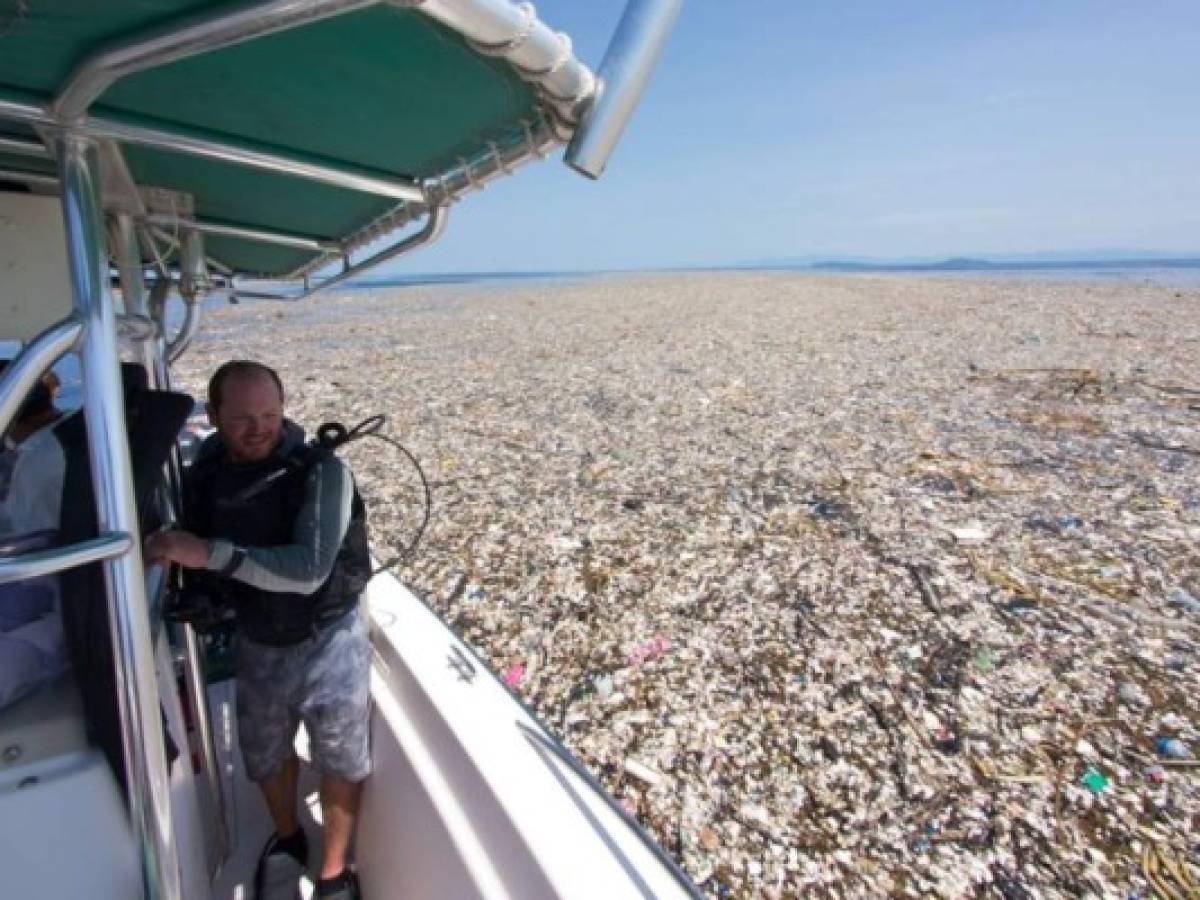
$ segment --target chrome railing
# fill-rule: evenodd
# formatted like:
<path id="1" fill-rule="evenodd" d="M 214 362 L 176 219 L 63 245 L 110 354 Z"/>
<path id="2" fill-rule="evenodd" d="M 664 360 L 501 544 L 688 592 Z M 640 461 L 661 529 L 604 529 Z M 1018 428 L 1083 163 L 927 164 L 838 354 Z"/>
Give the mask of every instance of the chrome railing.
<path id="1" fill-rule="evenodd" d="M 117 680 L 131 823 L 138 847 L 146 899 L 178 900 L 181 895 L 180 872 L 171 821 L 169 779 L 146 595 L 117 349 L 116 318 L 110 290 L 95 148 L 88 138 L 67 133 L 56 138 L 69 266 L 76 317 L 82 327 L 80 354 L 83 373 L 84 411 L 99 530 L 104 534 L 120 534 L 132 537 L 126 552 L 103 561 L 108 597 L 109 624 L 119 676 Z"/>
<path id="2" fill-rule="evenodd" d="M 0 432 L 7 430 L 25 397 L 47 370 L 65 354 L 78 349 L 82 360 L 85 416 L 100 536 L 64 547 L 27 553 L 0 561 L 0 583 L 50 575 L 90 563 L 103 562 L 109 595 L 109 625 L 119 670 L 117 679 L 131 821 L 137 838 L 146 898 L 176 900 L 180 897 L 180 879 L 170 820 L 169 785 L 139 541 L 117 351 L 117 317 L 109 295 L 108 257 L 105 251 L 94 154 L 85 139 L 63 136 L 58 143 L 65 227 L 75 315 L 52 326 L 28 344 L 0 377 Z"/>
<path id="3" fill-rule="evenodd" d="M 188 706 L 200 749 L 200 772 L 212 801 L 210 876 L 214 874 L 229 854 L 229 842 L 225 807 L 206 691 L 207 681 L 202 646 L 191 624 L 181 623 L 176 626 L 178 642 L 177 652 L 182 671 Z M 118 213 L 111 220 L 110 235 L 118 270 L 125 315 L 148 320 L 155 326 L 133 342 L 152 388 L 163 390 L 171 389 L 169 369 L 166 361 L 165 318 L 163 304 L 152 310 L 142 273 L 142 260 L 135 218 L 127 213 Z M 164 524 L 176 524 L 181 503 L 182 466 L 177 447 L 166 465 L 161 511 Z M 188 341 L 198 326 L 199 320 L 198 313 L 189 316 L 193 324 L 188 333 Z M 189 312 L 199 304 L 189 304 Z M 166 578 L 160 581 L 165 589 Z"/>
<path id="4" fill-rule="evenodd" d="M 0 375 L 0 435 L 6 432 L 23 402 L 45 372 L 60 358 L 77 347 L 83 328 L 77 319 L 71 318 L 51 326 L 27 344 L 13 361 Z"/>
<path id="5" fill-rule="evenodd" d="M 588 177 L 599 178 L 639 101 L 682 7 L 683 0 L 630 0 L 600 67 L 596 94 L 575 131 L 565 157 L 566 164 Z"/>
<path id="6" fill-rule="evenodd" d="M 116 558 L 130 551 L 133 543 L 132 537 L 124 532 L 104 535 L 65 547 L 25 553 L 17 557 L 0 560 L 0 584 L 52 575 L 75 567 Z"/>
<path id="7" fill-rule="evenodd" d="M 175 152 L 259 170 L 301 178 L 329 185 L 409 202 L 424 202 L 424 192 L 408 180 L 350 165 L 326 164 L 231 142 L 201 138 L 160 128 L 139 125 L 98 117 L 89 117 L 71 128 L 74 133 Z M 53 129 L 60 124 L 56 118 L 38 105 L 21 100 L 0 98 L 0 118 Z"/>

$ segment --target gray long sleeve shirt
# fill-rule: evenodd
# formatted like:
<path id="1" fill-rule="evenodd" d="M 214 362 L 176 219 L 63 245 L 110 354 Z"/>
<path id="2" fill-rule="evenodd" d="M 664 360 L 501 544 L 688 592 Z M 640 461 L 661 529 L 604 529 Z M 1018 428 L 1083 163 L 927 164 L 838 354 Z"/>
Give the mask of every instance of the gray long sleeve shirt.
<path id="1" fill-rule="evenodd" d="M 295 522 L 290 543 L 266 547 L 241 547 L 246 556 L 229 577 L 260 589 L 273 592 L 313 594 L 330 575 L 340 547 L 347 533 L 352 515 L 353 481 L 349 468 L 335 456 L 329 455 L 312 466 L 306 476 L 305 499 Z M 221 571 L 229 564 L 235 551 L 235 543 L 224 539 L 213 539 L 206 567 L 210 571 Z"/>

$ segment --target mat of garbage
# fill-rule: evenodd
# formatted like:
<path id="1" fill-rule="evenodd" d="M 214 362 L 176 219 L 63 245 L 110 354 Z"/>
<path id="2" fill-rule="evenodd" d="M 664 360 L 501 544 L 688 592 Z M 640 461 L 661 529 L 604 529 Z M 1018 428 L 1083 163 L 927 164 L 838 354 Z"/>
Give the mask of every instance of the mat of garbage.
<path id="1" fill-rule="evenodd" d="M 219 312 L 182 366 L 183 383 L 197 393 L 219 360 L 246 355 L 279 367 L 289 392 L 289 413 L 307 426 L 386 412 L 391 430 L 422 462 L 434 487 L 433 519 L 417 553 L 397 573 L 441 612 L 712 897 L 1200 897 L 1200 479 L 1200 290 L 1124 282 L 1107 284 L 748 274 L 603 278 L 505 287 L 453 286 L 368 291 L 292 306 L 247 303 Z M 403 458 L 356 445 L 347 452 L 368 498 L 377 553 L 406 545 L 419 521 L 420 484 Z"/>

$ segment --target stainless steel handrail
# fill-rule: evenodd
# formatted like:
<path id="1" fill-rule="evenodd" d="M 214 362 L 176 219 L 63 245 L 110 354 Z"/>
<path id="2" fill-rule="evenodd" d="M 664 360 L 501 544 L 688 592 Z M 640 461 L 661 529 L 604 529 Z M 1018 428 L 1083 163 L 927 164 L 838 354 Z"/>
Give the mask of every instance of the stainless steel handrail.
<path id="1" fill-rule="evenodd" d="M 135 346 L 140 362 L 146 370 L 149 382 L 156 387 L 157 377 L 153 349 L 161 333 L 161 327 L 153 318 L 146 303 L 141 251 L 134 219 L 130 213 L 121 212 L 110 218 L 110 244 L 114 252 L 125 315 L 147 320 L 153 325 L 150 332 L 137 335 Z"/>
<path id="2" fill-rule="evenodd" d="M 76 348 L 83 329 L 79 319 L 69 318 L 46 329 L 26 345 L 12 362 L 0 374 L 0 434 L 6 432 L 29 393 L 38 383 L 42 376 L 60 357 Z"/>
<path id="3" fill-rule="evenodd" d="M 440 236 L 446 225 L 449 213 L 449 206 L 435 206 L 430 209 L 425 224 L 419 232 L 396 242 L 355 264 L 348 264 L 348 256 L 341 272 L 321 282 L 315 282 L 306 273 L 303 277 L 303 287 L 294 293 L 250 290 L 242 290 L 234 286 L 233 291 L 236 296 L 254 299 L 295 301 L 302 300 L 318 292 L 337 285 L 368 269 L 433 242 Z"/>
<path id="4" fill-rule="evenodd" d="M 108 596 L 108 615 L 116 666 L 130 818 L 143 877 L 143 896 L 149 900 L 179 900 L 181 893 L 180 873 L 171 820 L 169 780 L 147 602 L 124 412 L 114 316 L 100 204 L 96 149 L 85 137 L 69 133 L 56 136 L 68 260 L 76 313 L 84 327 L 80 350 L 83 373 L 84 412 L 99 529 L 105 533 L 125 533 L 133 539 L 127 552 L 103 563 Z"/>
<path id="5" fill-rule="evenodd" d="M 125 39 L 87 58 L 73 73 L 51 107 L 52 114 L 65 122 L 74 122 L 84 115 L 91 103 L 121 77 L 193 56 L 343 14 L 375 4 L 377 0 L 259 0 L 195 15 Z"/>
<path id="6" fill-rule="evenodd" d="M 228 857 L 230 852 L 229 832 L 226 818 L 225 797 L 220 778 L 220 772 L 208 704 L 207 681 L 204 652 L 196 631 L 191 624 L 181 623 L 179 627 L 182 640 L 182 650 L 184 683 L 201 753 L 201 764 L 204 778 L 211 796 L 216 840 L 216 866 L 218 870 Z"/>
<path id="7" fill-rule="evenodd" d="M 166 355 L 168 362 L 174 363 L 184 354 L 199 329 L 202 316 L 202 301 L 198 298 L 182 298 L 185 306 L 184 320 L 175 336 L 168 341 L 166 347 Z"/>
<path id="8" fill-rule="evenodd" d="M 141 218 L 148 224 L 167 229 L 191 229 L 205 234 L 255 242 L 272 244 L 317 252 L 341 250 L 341 245 L 336 241 L 324 240 L 291 233 L 219 223 L 194 218 L 156 214 L 151 214 Z"/>
<path id="9" fill-rule="evenodd" d="M 446 226 L 449 214 L 449 206 L 435 206 L 430 209 L 424 226 L 419 232 L 388 247 L 355 264 L 348 266 L 336 275 L 308 289 L 300 298 L 306 297 L 320 290 L 324 290 L 346 281 L 363 271 L 437 240 Z"/>
<path id="10" fill-rule="evenodd" d="M 4 584 L 58 573 L 78 566 L 114 558 L 128 552 L 134 541 L 128 533 L 112 533 L 64 547 L 26 553 L 18 557 L 0 560 L 0 584 Z"/>
<path id="11" fill-rule="evenodd" d="M 469 159 L 462 159 L 436 176 L 424 181 L 424 188 L 430 205 L 449 206 L 475 191 L 484 189 L 491 182 L 514 172 L 517 168 L 534 159 L 542 159 L 561 143 L 552 126 L 544 122 L 528 123 L 524 134 L 511 142 L 498 143 Z M 341 252 L 327 252 L 292 271 L 282 281 L 292 281 L 306 278 L 335 262 L 338 258 L 389 235 L 419 218 L 425 211 L 425 207 L 411 204 L 398 204 L 379 217 L 343 239 Z M 308 296 L 313 292 L 306 287 L 294 299 Z M 313 289 L 319 290 L 326 285 L 322 284 Z"/>
<path id="12" fill-rule="evenodd" d="M 0 181 L 4 181 L 51 189 L 58 189 L 58 180 L 54 175 L 20 170 L 7 167 L 0 167 Z"/>
<path id="13" fill-rule="evenodd" d="M 172 151 L 322 183 L 341 188 L 412 202 L 424 202 L 424 194 L 421 188 L 409 180 L 351 166 L 339 166 L 298 159 L 270 151 L 196 137 L 192 135 L 94 117 L 90 117 L 72 126 L 72 132 L 99 138 L 107 138 L 162 150 Z M 53 127 L 58 125 L 57 120 L 37 105 L 9 99 L 0 99 L 0 119 Z"/>
<path id="14" fill-rule="evenodd" d="M 224 799 L 209 712 L 203 654 L 194 629 L 188 623 L 180 623 L 179 630 L 184 677 L 192 723 L 196 731 L 201 754 L 201 773 L 212 799 L 212 832 L 215 840 L 212 876 L 229 854 L 229 842 Z M 163 323 L 154 317 L 148 300 L 143 277 L 141 253 L 136 224 L 133 215 L 121 213 L 113 217 L 110 233 L 119 273 L 126 314 L 148 319 L 154 324 L 153 333 L 137 344 L 142 363 L 147 371 L 150 384 L 161 390 L 170 390 L 169 370 L 165 362 L 166 345 L 163 335 Z M 181 467 L 177 448 L 165 468 L 167 497 L 163 498 L 163 519 L 169 524 L 175 524 L 180 503 Z"/>
<path id="15" fill-rule="evenodd" d="M 141 343 L 153 340 L 159 330 L 157 323 L 147 316 L 130 313 L 123 313 L 116 316 L 116 321 L 119 337 L 132 343 Z"/>
<path id="16" fill-rule="evenodd" d="M 360 169 L 320 164 L 267 151 L 139 126 L 90 118 L 82 128 L 86 133 L 130 143 L 183 153 L 222 162 L 227 162 L 278 174 L 301 178 L 342 188 L 413 202 L 424 202 L 424 192 L 410 181 Z"/>
<path id="17" fill-rule="evenodd" d="M 0 136 L 0 152 L 48 159 L 50 155 L 48 149 L 40 142 L 4 136 Z"/>
<path id="18" fill-rule="evenodd" d="M 599 178 L 645 89 L 652 70 L 660 56 L 682 7 L 683 0 L 630 0 L 600 67 L 598 92 L 576 130 L 565 156 L 565 163 L 590 178 Z"/>

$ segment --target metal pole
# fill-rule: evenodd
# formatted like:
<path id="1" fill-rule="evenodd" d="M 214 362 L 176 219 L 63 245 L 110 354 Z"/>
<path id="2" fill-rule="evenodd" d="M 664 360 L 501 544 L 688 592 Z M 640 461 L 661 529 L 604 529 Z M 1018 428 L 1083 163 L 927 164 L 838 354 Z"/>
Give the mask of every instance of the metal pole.
<path id="1" fill-rule="evenodd" d="M 449 212 L 449 206 L 435 206 L 429 210 L 426 222 L 419 232 L 388 247 L 360 262 L 349 266 L 334 276 L 312 287 L 305 293 L 295 299 L 303 299 L 312 294 L 344 282 L 359 273 L 398 256 L 409 252 L 436 240 L 444 230 Z"/>
<path id="2" fill-rule="evenodd" d="M 216 846 L 215 872 L 227 858 L 230 852 L 225 805 L 209 712 L 207 690 L 207 680 L 203 650 L 196 631 L 190 624 L 182 623 L 181 628 L 185 686 L 200 744 L 205 778 L 212 800 Z"/>
<path id="3" fill-rule="evenodd" d="M 228 838 L 225 819 L 224 796 L 221 787 L 206 692 L 206 677 L 202 652 L 195 631 L 190 624 L 182 623 L 180 627 L 184 679 L 193 721 L 201 748 L 202 775 L 213 799 L 213 825 L 217 863 L 228 856 Z M 122 213 L 115 216 L 112 228 L 123 297 L 127 311 L 153 320 L 143 281 L 141 254 L 136 225 L 132 215 Z M 139 352 L 151 385 L 162 390 L 170 390 L 169 371 L 164 359 L 165 347 L 162 335 L 165 323 L 156 321 L 155 333 L 147 340 L 138 343 Z M 166 466 L 169 499 L 164 510 L 166 522 L 175 524 L 181 503 L 181 464 L 174 454 Z"/>
<path id="4" fill-rule="evenodd" d="M 195 631 L 191 625 L 183 623 L 180 627 L 184 679 L 189 703 L 201 750 L 202 775 L 213 800 L 213 829 L 215 836 L 216 860 L 218 864 L 228 856 L 228 838 L 225 819 L 224 795 L 221 787 L 207 697 L 203 655 Z M 118 268 L 126 310 L 141 316 L 151 317 L 143 279 L 140 247 L 134 217 L 123 213 L 115 217 L 113 227 Z M 151 384 L 160 390 L 170 390 L 169 371 L 162 357 L 165 351 L 162 335 L 163 323 L 157 321 L 155 331 L 149 340 L 138 342 L 139 351 Z M 181 503 L 181 466 L 174 454 L 166 468 L 169 490 L 169 502 L 165 504 L 164 517 L 168 523 L 175 523 Z"/>
<path id="5" fill-rule="evenodd" d="M 185 316 L 184 320 L 175 336 L 167 343 L 166 350 L 167 359 L 171 363 L 176 362 L 188 348 L 192 340 L 199 329 L 202 312 L 202 300 L 194 297 L 190 299 L 186 297 L 182 297 L 185 307 Z"/>
<path id="6" fill-rule="evenodd" d="M 408 181 L 385 174 L 346 165 L 326 165 L 244 146 L 203 139 L 158 129 L 90 118 L 83 125 L 84 131 L 123 142 L 167 150 L 309 180 L 338 187 L 410 202 L 424 202 L 423 190 Z"/>
<path id="7" fill-rule="evenodd" d="M 565 155 L 566 163 L 587 177 L 598 178 L 603 171 L 642 94 L 681 9 L 683 0 L 630 0 L 599 70 L 600 87 L 592 104 L 579 125 Z"/>
<path id="8" fill-rule="evenodd" d="M 145 590 L 139 527 L 136 515 L 114 320 L 99 199 L 96 150 L 86 138 L 68 132 L 57 138 L 67 250 L 76 311 L 84 327 L 81 351 L 85 418 L 99 529 L 103 533 L 125 533 L 135 538 L 128 553 L 103 563 L 118 687 L 131 824 L 139 850 L 145 900 L 179 900 L 181 893 L 179 868 L 171 822 L 168 773 Z"/>
<path id="9" fill-rule="evenodd" d="M 256 0 L 201 13 L 136 35 L 88 57 L 72 75 L 54 102 L 51 111 L 57 117 L 67 122 L 81 119 L 91 104 L 115 82 L 128 75 L 286 30 L 314 23 L 373 5 L 377 0 Z"/>
<path id="10" fill-rule="evenodd" d="M 552 125 L 540 120 L 537 124 L 527 123 L 524 135 L 513 142 L 498 144 L 473 158 L 458 162 L 440 174 L 425 180 L 424 187 L 431 206 L 449 206 L 476 190 L 481 190 L 488 184 L 534 159 L 542 159 L 561 143 Z M 399 203 L 377 219 L 343 239 L 341 250 L 326 252 L 287 274 L 282 280 L 289 281 L 303 279 L 307 282 L 312 274 L 322 270 L 342 256 L 345 267 L 345 256 L 392 233 L 420 217 L 428 207 Z M 267 295 L 264 299 L 301 299 L 325 286 L 313 288 L 306 282 L 301 293 L 287 296 L 275 294 Z M 238 295 L 253 298 L 255 294 L 238 291 Z"/>
<path id="11" fill-rule="evenodd" d="M 128 552 L 132 545 L 132 538 L 126 534 L 108 534 L 68 546 L 42 551 L 25 553 L 13 559 L 0 560 L 0 585 L 53 574 L 81 565 L 114 558 Z"/>
<path id="12" fill-rule="evenodd" d="M 0 375 L 0 435 L 7 431 L 23 402 L 45 372 L 64 354 L 76 348 L 82 329 L 81 324 L 72 317 L 46 329 L 29 343 Z"/>
<path id="13" fill-rule="evenodd" d="M 0 135 L 0 152 L 10 153 L 18 155 L 48 159 L 50 155 L 48 150 L 42 143 L 18 138 L 12 138 Z"/>
<path id="14" fill-rule="evenodd" d="M 112 242 L 114 247 L 124 308 L 126 312 L 149 318 L 149 309 L 146 301 L 140 248 L 133 216 L 128 213 L 118 213 L 111 221 Z M 146 370 L 149 383 L 155 387 L 163 387 L 158 382 L 158 371 L 155 363 L 154 348 L 157 342 L 157 330 L 146 339 L 136 341 L 139 360 Z"/>
<path id="15" fill-rule="evenodd" d="M 94 117 L 90 117 L 72 128 L 77 133 L 180 153 L 313 181 L 338 187 L 415 203 L 425 202 L 424 192 L 410 181 L 348 164 L 344 166 L 330 165 L 291 157 L 252 147 L 200 138 L 164 129 L 141 126 Z M 30 124 L 57 127 L 58 121 L 38 105 L 0 97 L 0 118 Z"/>
<path id="16" fill-rule="evenodd" d="M 191 230 L 202 233 L 248 241 L 271 244 L 316 252 L 341 250 L 340 244 L 336 241 L 324 240 L 302 235 L 226 224 L 184 217 L 151 214 L 143 217 L 143 221 L 153 226 L 177 230 Z"/>
<path id="17" fill-rule="evenodd" d="M 30 172 L 6 167 L 0 167 L 0 181 L 7 181 L 42 188 L 53 191 L 58 190 L 58 179 L 52 174 Z"/>

